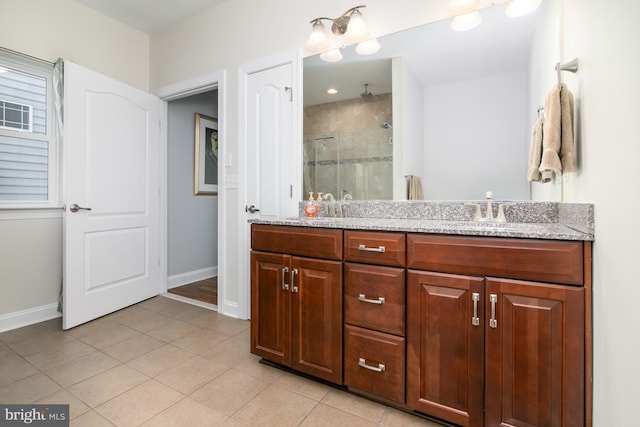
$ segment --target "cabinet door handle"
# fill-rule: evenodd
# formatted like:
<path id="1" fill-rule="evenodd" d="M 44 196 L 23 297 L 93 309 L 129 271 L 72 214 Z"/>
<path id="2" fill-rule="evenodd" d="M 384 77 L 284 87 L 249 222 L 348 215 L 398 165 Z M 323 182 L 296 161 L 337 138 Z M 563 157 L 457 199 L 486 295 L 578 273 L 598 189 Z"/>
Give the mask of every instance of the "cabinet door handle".
<path id="1" fill-rule="evenodd" d="M 378 367 L 367 365 L 366 361 L 367 360 L 363 358 L 359 358 L 359 363 L 358 361 L 359 366 L 363 367 L 363 368 L 377 372 L 383 372 L 386 368 L 384 364 L 378 364 Z"/>
<path id="2" fill-rule="evenodd" d="M 490 296 L 491 310 L 491 317 L 489 322 L 489 326 L 492 328 L 497 328 L 497 321 L 495 311 L 496 310 L 497 296 L 496 294 L 491 294 Z"/>
<path id="3" fill-rule="evenodd" d="M 480 294 L 478 293 L 472 293 L 473 306 L 473 310 L 472 325 L 474 326 L 478 326 L 480 325 L 480 321 L 478 315 L 478 303 L 480 298 Z"/>
<path id="4" fill-rule="evenodd" d="M 281 284 L 282 290 L 286 291 L 289 289 L 289 285 L 285 282 L 286 280 L 286 274 L 287 274 L 289 270 L 288 267 L 283 267 L 282 270 Z"/>
<path id="5" fill-rule="evenodd" d="M 293 268 L 291 272 L 291 285 L 292 289 L 291 290 L 293 293 L 297 293 L 298 291 L 298 286 L 295 286 L 295 277 L 298 273 L 298 269 L 297 268 Z"/>
<path id="6" fill-rule="evenodd" d="M 367 247 L 363 244 L 361 244 L 358 246 L 358 250 L 362 251 L 375 252 L 384 253 L 385 251 L 385 246 L 380 246 L 376 248 L 371 248 Z"/>
<path id="7" fill-rule="evenodd" d="M 385 298 L 383 297 L 378 297 L 378 299 L 367 299 L 365 295 L 366 294 L 359 294 L 358 299 L 360 301 L 368 303 L 377 304 L 384 304 L 385 302 Z"/>

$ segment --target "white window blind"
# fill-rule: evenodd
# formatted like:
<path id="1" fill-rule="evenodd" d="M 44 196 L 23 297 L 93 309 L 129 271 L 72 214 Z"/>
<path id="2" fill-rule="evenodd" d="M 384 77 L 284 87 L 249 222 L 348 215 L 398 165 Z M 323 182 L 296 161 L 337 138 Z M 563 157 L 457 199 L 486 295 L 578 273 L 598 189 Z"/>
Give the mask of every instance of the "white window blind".
<path id="1" fill-rule="evenodd" d="M 57 153 L 53 129 L 52 96 L 52 65 L 0 50 L 0 208 L 47 207 L 56 204 L 57 190 L 55 176 Z"/>

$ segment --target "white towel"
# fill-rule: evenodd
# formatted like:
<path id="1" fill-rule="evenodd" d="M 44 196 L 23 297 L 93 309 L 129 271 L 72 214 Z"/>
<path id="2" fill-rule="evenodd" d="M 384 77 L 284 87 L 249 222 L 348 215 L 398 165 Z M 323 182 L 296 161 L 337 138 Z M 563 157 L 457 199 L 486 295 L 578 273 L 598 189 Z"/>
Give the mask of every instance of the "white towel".
<path id="1" fill-rule="evenodd" d="M 541 159 L 543 132 L 543 120 L 540 116 L 534 125 L 532 132 L 532 137 L 530 149 L 529 158 L 528 181 L 533 182 L 541 181 L 541 174 L 539 170 Z"/>
<path id="2" fill-rule="evenodd" d="M 408 200 L 423 200 L 423 193 L 421 181 L 420 177 L 412 175 L 410 174 L 408 184 Z"/>

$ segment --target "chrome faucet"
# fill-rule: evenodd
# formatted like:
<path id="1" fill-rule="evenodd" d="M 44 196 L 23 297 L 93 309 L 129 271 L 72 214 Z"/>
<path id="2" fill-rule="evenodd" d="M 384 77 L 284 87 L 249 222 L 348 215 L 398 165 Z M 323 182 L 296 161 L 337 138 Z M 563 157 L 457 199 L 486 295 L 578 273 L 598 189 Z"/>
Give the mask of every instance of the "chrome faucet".
<path id="1" fill-rule="evenodd" d="M 472 221 L 477 222 L 500 222 L 502 223 L 507 222 L 506 217 L 504 211 L 504 206 L 512 206 L 514 203 L 507 203 L 499 204 L 498 214 L 495 218 L 493 215 L 493 193 L 490 191 L 486 191 L 486 210 L 485 215 L 486 216 L 482 217 L 481 208 L 480 204 L 476 203 L 464 203 L 466 205 L 475 207 L 474 217 L 473 215 Z"/>
<path id="2" fill-rule="evenodd" d="M 325 193 L 324 198 L 324 200 L 329 202 L 329 215 L 333 217 L 336 217 L 336 211 L 335 200 L 334 196 L 330 193 Z"/>

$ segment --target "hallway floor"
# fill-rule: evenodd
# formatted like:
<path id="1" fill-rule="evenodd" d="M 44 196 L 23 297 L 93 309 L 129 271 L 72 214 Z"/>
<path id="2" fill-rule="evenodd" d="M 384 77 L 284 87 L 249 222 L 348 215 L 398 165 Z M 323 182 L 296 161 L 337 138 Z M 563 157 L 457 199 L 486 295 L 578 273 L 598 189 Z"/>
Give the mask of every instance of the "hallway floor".
<path id="1" fill-rule="evenodd" d="M 61 330 L 61 318 L 0 334 L 0 403 L 70 404 L 71 426 L 320 426 L 438 426 L 429 421 L 263 364 L 249 352 L 250 322 L 225 317 L 213 311 L 159 296 L 66 331 Z"/>

